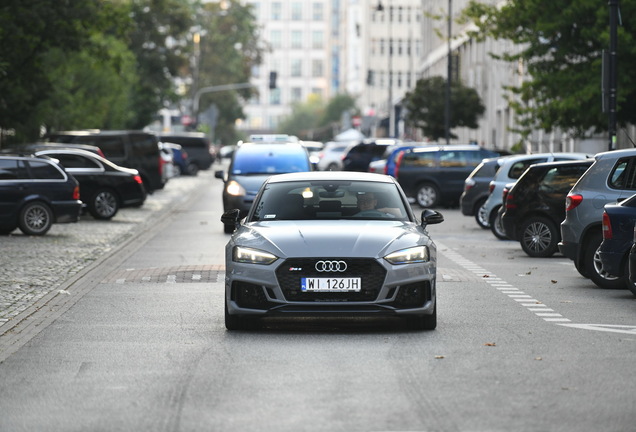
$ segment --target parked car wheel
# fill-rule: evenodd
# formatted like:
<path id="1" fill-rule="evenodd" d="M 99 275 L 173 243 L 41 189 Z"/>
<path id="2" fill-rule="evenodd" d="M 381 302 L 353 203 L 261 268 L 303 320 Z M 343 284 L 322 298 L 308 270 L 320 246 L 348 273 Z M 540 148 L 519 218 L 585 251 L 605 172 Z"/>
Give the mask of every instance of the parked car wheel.
<path id="1" fill-rule="evenodd" d="M 327 166 L 327 171 L 334 171 L 339 170 L 339 165 L 337 163 L 333 162 Z"/>
<path id="2" fill-rule="evenodd" d="M 602 233 L 597 231 L 591 234 L 591 236 L 584 251 L 584 255 L 583 257 L 585 269 L 589 272 L 589 277 L 598 287 L 606 289 L 621 289 L 625 287 L 624 282 L 622 278 L 611 275 L 604 270 L 599 254 L 599 250 L 602 239 Z"/>
<path id="3" fill-rule="evenodd" d="M 47 204 L 38 201 L 26 204 L 24 208 L 21 210 L 19 220 L 19 227 L 22 232 L 27 235 L 44 235 L 51 228 L 53 221 L 53 213 Z"/>
<path id="4" fill-rule="evenodd" d="M 547 218 L 536 216 L 525 220 L 521 227 L 520 245 L 526 254 L 532 257 L 550 257 L 558 250 L 559 232 L 557 228 L 553 222 Z"/>
<path id="5" fill-rule="evenodd" d="M 439 202 L 440 193 L 438 189 L 434 184 L 430 183 L 425 183 L 419 187 L 418 192 L 417 190 L 416 200 L 419 206 L 423 208 L 431 208 L 436 206 Z"/>
<path id="6" fill-rule="evenodd" d="M 629 270 L 629 256 L 625 258 L 624 275 L 624 280 L 626 288 L 629 289 L 636 297 L 636 282 L 632 282 L 630 279 Z"/>
<path id="7" fill-rule="evenodd" d="M 504 227 L 502 221 L 502 206 L 498 206 L 492 211 L 489 218 L 489 222 L 490 228 L 493 234 L 499 239 L 504 240 L 508 239 L 505 233 Z"/>
<path id="8" fill-rule="evenodd" d="M 475 207 L 475 219 L 477 223 L 480 227 L 484 229 L 489 229 L 490 225 L 484 206 L 488 198 L 483 198 L 478 201 Z"/>
<path id="9" fill-rule="evenodd" d="M 88 208 L 91 215 L 96 219 L 107 220 L 115 216 L 119 209 L 119 200 L 115 193 L 109 189 L 100 189 L 92 196 L 88 204 Z"/>
<path id="10" fill-rule="evenodd" d="M 199 171 L 199 167 L 196 163 L 192 162 L 189 162 L 187 166 L 187 174 L 192 176 L 196 176 L 197 175 Z"/>

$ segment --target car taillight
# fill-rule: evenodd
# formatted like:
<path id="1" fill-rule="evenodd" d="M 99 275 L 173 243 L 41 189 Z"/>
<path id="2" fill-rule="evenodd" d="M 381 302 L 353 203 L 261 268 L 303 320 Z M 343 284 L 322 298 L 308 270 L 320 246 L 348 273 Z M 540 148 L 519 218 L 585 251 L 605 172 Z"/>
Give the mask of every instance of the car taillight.
<path id="1" fill-rule="evenodd" d="M 494 182 L 490 182 L 489 185 L 489 189 L 488 187 L 489 193 L 490 195 L 493 191 L 495 187 L 495 186 Z"/>
<path id="2" fill-rule="evenodd" d="M 136 175 L 132 178 L 139 184 L 143 184 L 143 181 L 141 177 L 139 176 L 141 175 Z"/>
<path id="3" fill-rule="evenodd" d="M 75 200 L 79 200 L 80 198 L 80 190 L 79 186 L 75 186 L 73 192 L 73 199 Z"/>
<path id="4" fill-rule="evenodd" d="M 187 152 L 183 151 L 182 152 L 182 158 L 183 160 L 187 160 L 188 156 Z"/>
<path id="5" fill-rule="evenodd" d="M 97 154 L 100 156 L 104 158 L 106 158 L 105 153 L 104 155 L 103 151 L 99 148 L 98 147 Z"/>
<path id="6" fill-rule="evenodd" d="M 395 162 L 394 172 L 393 176 L 397 179 L 398 178 L 400 166 L 403 159 L 405 153 L 404 152 L 400 152 L 397 156 Z"/>
<path id="7" fill-rule="evenodd" d="M 466 191 L 470 190 L 473 186 L 474 187 L 476 183 L 474 179 L 470 178 L 469 178 L 465 180 L 464 189 Z"/>
<path id="8" fill-rule="evenodd" d="M 159 159 L 159 174 L 162 175 L 163 175 L 164 166 L 166 162 L 163 159 L 160 154 Z"/>
<path id="9" fill-rule="evenodd" d="M 609 216 L 606 211 L 604 211 L 602 217 L 602 228 L 603 238 L 606 239 L 612 239 L 612 229 L 610 220 Z"/>
<path id="10" fill-rule="evenodd" d="M 568 195 L 566 198 L 565 204 L 566 208 L 566 212 L 571 210 L 575 208 L 579 205 L 580 205 L 583 199 L 582 195 L 574 194 L 572 195 Z"/>
<path id="11" fill-rule="evenodd" d="M 506 209 L 515 209 L 517 206 L 515 202 L 513 201 L 515 200 L 514 195 L 509 192 L 508 191 L 507 195 L 504 200 Z"/>

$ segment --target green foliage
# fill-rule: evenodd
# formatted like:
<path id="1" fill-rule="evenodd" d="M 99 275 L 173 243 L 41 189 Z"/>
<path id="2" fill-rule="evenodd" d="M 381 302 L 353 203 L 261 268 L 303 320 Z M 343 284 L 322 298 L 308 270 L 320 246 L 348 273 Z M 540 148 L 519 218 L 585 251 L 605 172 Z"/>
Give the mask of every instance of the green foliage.
<path id="1" fill-rule="evenodd" d="M 258 26 L 251 5 L 245 5 L 235 0 L 228 2 L 228 9 L 221 9 L 220 3 L 205 3 L 198 14 L 198 21 L 201 26 L 201 36 L 198 57 L 198 68 L 195 72 L 195 80 L 192 91 L 192 96 L 197 89 L 210 86 L 246 83 L 250 81 L 252 69 L 262 62 L 263 49 L 259 44 Z M 255 94 L 255 90 L 250 88 L 237 91 L 227 91 L 203 94 L 199 103 L 200 111 L 204 111 L 211 105 L 216 105 L 219 112 L 215 133 L 215 140 L 225 144 L 235 143 L 240 138 L 235 129 L 235 120 L 246 118 L 242 108 L 245 101 Z"/>
<path id="2" fill-rule="evenodd" d="M 571 131 L 575 136 L 584 136 L 591 133 L 607 130 L 607 114 L 601 111 L 601 85 L 602 49 L 609 49 L 609 9 L 607 3 L 594 0 L 557 0 L 549 2 L 510 0 L 500 8 L 472 0 L 462 14 L 464 21 L 476 23 L 478 30 L 472 34 L 480 41 L 488 37 L 508 40 L 514 43 L 515 51 L 506 52 L 500 58 L 524 65 L 529 75 L 520 85 L 508 88 L 515 97 L 509 101 L 519 118 L 519 122 L 526 133 L 537 127 L 550 131 L 556 127 Z M 633 16 L 636 11 L 636 4 L 632 2 L 621 2 L 621 14 L 624 19 L 618 30 L 618 120 L 621 125 L 636 122 L 636 107 L 632 102 L 636 94 L 636 75 L 631 72 L 636 66 L 636 28 L 633 20 L 624 18 Z"/>
<path id="3" fill-rule="evenodd" d="M 424 135 L 434 141 L 445 136 L 445 119 L 446 79 L 437 76 L 418 80 L 415 89 L 405 95 L 404 104 L 407 111 L 407 122 L 411 125 L 422 130 Z M 478 94 L 475 90 L 457 82 L 452 82 L 450 103 L 451 109 L 450 128 L 461 127 L 476 129 L 478 125 L 478 119 L 485 113 L 485 108 Z M 451 132 L 449 137 L 456 138 L 457 136 Z"/>
<path id="4" fill-rule="evenodd" d="M 278 124 L 278 132 L 297 136 L 301 139 L 327 141 L 333 138 L 333 132 L 334 128 L 332 126 L 341 122 L 342 116 L 344 112 L 355 113 L 359 111 L 356 107 L 354 98 L 346 94 L 339 94 L 332 98 L 326 103 L 319 97 L 315 95 L 311 95 L 305 103 L 297 103 L 292 106 L 292 112 Z"/>

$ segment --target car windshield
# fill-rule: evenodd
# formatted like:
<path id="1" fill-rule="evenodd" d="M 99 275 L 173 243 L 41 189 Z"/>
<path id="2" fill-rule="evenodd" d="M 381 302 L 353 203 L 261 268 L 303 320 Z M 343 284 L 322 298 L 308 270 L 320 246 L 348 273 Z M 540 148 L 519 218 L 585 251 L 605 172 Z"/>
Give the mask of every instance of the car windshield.
<path id="1" fill-rule="evenodd" d="M 254 213 L 249 221 L 302 220 L 315 220 L 324 219 L 409 220 L 410 216 L 402 197 L 395 184 L 391 183 L 360 181 L 301 181 L 297 182 L 273 183 L 267 185 L 260 198 L 254 205 Z"/>
<path id="2" fill-rule="evenodd" d="M 260 175 L 265 174 L 269 175 L 286 173 L 311 171 L 306 153 L 297 151 L 293 152 L 283 151 L 259 151 L 245 154 L 240 153 L 236 156 L 231 169 L 232 175 Z"/>

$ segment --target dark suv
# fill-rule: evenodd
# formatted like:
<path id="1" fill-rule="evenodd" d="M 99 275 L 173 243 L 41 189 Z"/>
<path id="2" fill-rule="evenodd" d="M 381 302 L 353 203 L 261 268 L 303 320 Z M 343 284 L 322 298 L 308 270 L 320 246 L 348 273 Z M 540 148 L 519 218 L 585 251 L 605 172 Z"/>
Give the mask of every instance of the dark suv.
<path id="1" fill-rule="evenodd" d="M 99 147 L 106 158 L 118 165 L 125 167 L 137 169 L 143 181 L 146 191 L 150 193 L 163 188 L 167 181 L 167 177 L 163 176 L 164 162 L 161 156 L 158 136 L 141 131 L 110 131 L 88 130 L 86 131 L 69 131 L 50 134 L 47 138 L 49 142 L 68 143 L 77 143 L 93 145 Z"/>
<path id="2" fill-rule="evenodd" d="M 479 226 L 485 229 L 489 228 L 489 222 L 487 217 L 484 217 L 485 213 L 480 211 L 488 198 L 489 194 L 489 185 L 492 180 L 501 166 L 503 159 L 510 156 L 501 156 L 503 157 L 485 159 L 474 169 L 466 179 L 464 183 L 464 189 L 460 198 L 460 206 L 462 214 L 466 216 L 474 216 Z"/>
<path id="3" fill-rule="evenodd" d="M 558 251 L 558 243 L 560 239 L 560 223 L 565 219 L 565 202 L 567 194 L 575 183 L 591 165 L 593 160 L 583 160 L 541 163 L 530 166 L 507 193 L 505 203 L 505 210 L 502 216 L 502 222 L 506 235 L 509 239 L 519 241 L 524 252 L 532 257 L 549 257 Z"/>
<path id="4" fill-rule="evenodd" d="M 440 205 L 457 206 L 464 187 L 465 180 L 474 169 L 483 159 L 497 157 L 499 153 L 482 148 L 477 145 L 452 145 L 448 146 L 429 146 L 407 150 L 400 154 L 396 162 L 395 176 L 407 195 L 415 200 L 419 206 L 428 208 Z"/>
<path id="5" fill-rule="evenodd" d="M 343 166 L 343 170 L 348 171 L 368 172 L 370 163 L 385 158 L 385 154 L 390 147 L 401 144 L 401 141 L 393 139 L 367 139 L 350 148 L 342 160 Z"/>
<path id="6" fill-rule="evenodd" d="M 159 139 L 163 142 L 168 142 L 178 144 L 182 146 L 188 156 L 188 163 L 187 170 L 189 174 L 194 175 L 200 170 L 205 170 L 209 169 L 216 159 L 216 153 L 215 148 L 211 145 L 209 140 L 204 133 L 196 132 L 184 132 L 178 133 L 161 134 Z"/>
<path id="7" fill-rule="evenodd" d="M 312 171 L 312 167 L 307 150 L 300 143 L 243 143 L 237 147 L 233 154 L 227 175 L 222 171 L 215 171 L 215 177 L 222 179 L 225 183 L 222 195 L 224 212 L 235 209 L 240 209 L 240 218 L 245 217 L 250 209 L 256 195 L 261 186 L 268 177 L 275 174 Z M 224 233 L 230 233 L 234 232 L 235 224 L 224 224 Z"/>
<path id="8" fill-rule="evenodd" d="M 69 223 L 78 221 L 82 207 L 82 202 L 79 198 L 80 194 L 78 181 L 70 175 L 57 163 L 49 158 L 39 157 L 3 155 L 0 159 L 0 234 L 7 234 L 19 227 L 24 234 L 31 235 L 43 235 L 48 232 L 53 223 Z"/>

